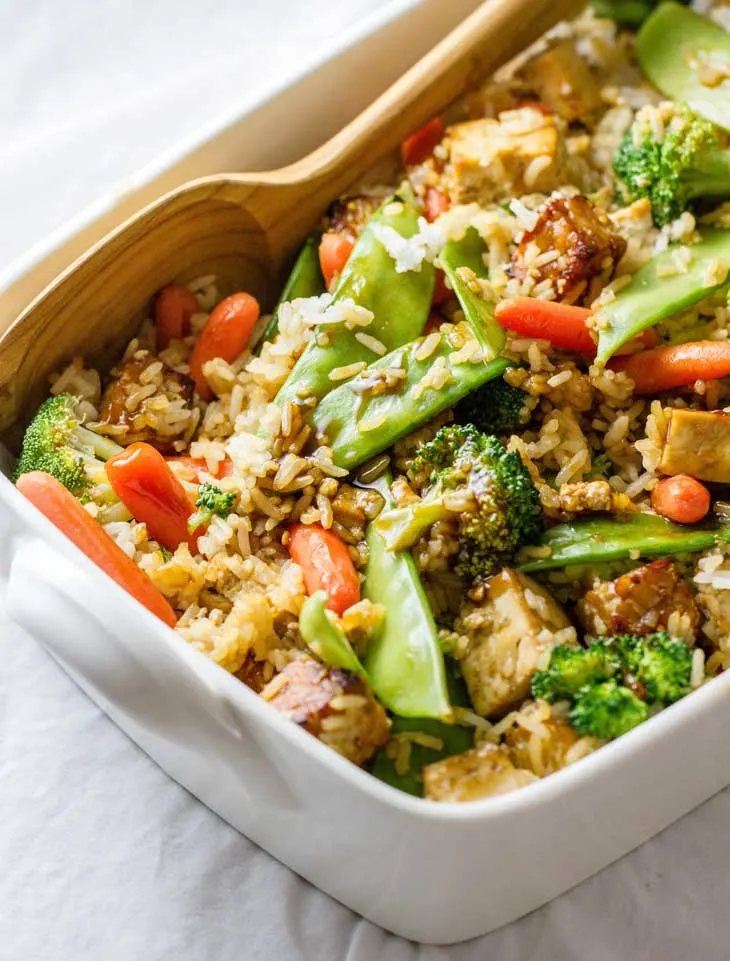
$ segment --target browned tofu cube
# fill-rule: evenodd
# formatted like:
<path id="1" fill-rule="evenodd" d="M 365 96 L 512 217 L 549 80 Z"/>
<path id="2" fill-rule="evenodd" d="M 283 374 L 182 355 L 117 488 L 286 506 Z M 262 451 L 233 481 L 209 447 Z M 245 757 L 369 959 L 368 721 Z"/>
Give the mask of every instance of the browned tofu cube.
<path id="1" fill-rule="evenodd" d="M 473 201 L 485 204 L 530 192 L 548 192 L 560 185 L 565 161 L 564 145 L 554 117 L 533 107 L 524 107 L 500 114 L 499 119 L 486 118 L 452 125 L 447 132 L 449 158 L 444 171 L 444 182 L 453 203 L 467 203 Z"/>
<path id="2" fill-rule="evenodd" d="M 114 372 L 114 378 L 104 392 L 100 409 L 100 421 L 97 429 L 123 446 L 144 441 L 166 454 L 184 450 L 197 424 L 197 413 L 193 405 L 193 384 L 190 379 L 174 370 L 148 351 L 139 351 Z"/>
<path id="3" fill-rule="evenodd" d="M 664 630 L 693 644 L 699 626 L 700 614 L 692 595 L 675 564 L 667 559 L 661 559 L 636 569 L 611 581 L 598 582 L 579 602 L 576 612 L 588 635 L 645 634 Z"/>
<path id="4" fill-rule="evenodd" d="M 511 762 L 507 751 L 504 747 L 486 743 L 465 753 L 447 758 L 427 766 L 423 769 L 424 789 L 425 797 L 438 802 L 468 802 L 510 792 L 538 780 L 530 771 L 515 768 Z"/>
<path id="5" fill-rule="evenodd" d="M 383 707 L 377 702 L 368 686 L 356 675 L 337 669 L 330 669 L 311 658 L 303 656 L 289 663 L 262 691 L 261 696 L 294 722 L 356 764 L 361 765 L 368 761 L 389 737 L 389 722 Z"/>
<path id="6" fill-rule="evenodd" d="M 599 86 L 586 63 L 577 52 L 572 40 L 566 39 L 556 44 L 543 53 L 528 61 L 523 71 L 523 78 L 543 102 L 568 122 L 580 121 L 588 123 L 603 106 Z"/>
<path id="7" fill-rule="evenodd" d="M 499 716 L 528 696 L 531 678 L 536 669 L 546 666 L 551 649 L 557 643 L 576 642 L 574 633 L 564 631 L 571 626 L 566 614 L 545 588 L 523 574 L 510 569 L 505 569 L 486 582 L 484 603 L 461 616 L 459 629 L 469 635 L 469 644 L 460 665 L 474 709 L 484 717 Z"/>
<path id="8" fill-rule="evenodd" d="M 549 281 L 557 299 L 565 302 L 592 301 L 613 275 L 617 265 L 626 250 L 626 241 L 615 232 L 610 220 L 603 211 L 582 195 L 569 198 L 552 198 L 542 208 L 535 228 L 525 233 L 513 257 L 512 266 L 513 275 L 523 281 L 529 278 L 536 284 Z"/>
<path id="9" fill-rule="evenodd" d="M 666 432 L 662 449 L 662 455 L 658 467 L 660 472 L 668 475 L 687 474 L 704 481 L 726 484 L 730 482 L 730 415 L 722 411 L 699 411 L 683 409 L 664 409 Z"/>
<path id="10" fill-rule="evenodd" d="M 544 777 L 562 768 L 572 761 L 571 751 L 580 739 L 574 728 L 564 719 L 554 716 L 544 702 L 528 702 L 520 706 L 519 713 L 529 719 L 529 725 L 517 723 L 505 735 L 504 742 L 512 762 L 516 767 L 528 770 L 539 777 Z M 585 738 L 584 743 L 585 750 L 580 756 L 589 753 L 593 744 L 598 745 L 598 741 Z"/>

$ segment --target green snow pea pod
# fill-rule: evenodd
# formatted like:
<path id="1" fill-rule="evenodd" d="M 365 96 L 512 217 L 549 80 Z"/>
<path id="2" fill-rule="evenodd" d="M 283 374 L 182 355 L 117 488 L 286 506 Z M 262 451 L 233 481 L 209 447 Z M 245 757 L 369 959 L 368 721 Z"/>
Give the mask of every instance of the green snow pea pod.
<path id="1" fill-rule="evenodd" d="M 305 242 L 296 260 L 271 317 L 254 350 L 254 354 L 260 354 L 263 344 L 274 339 L 278 333 L 280 308 L 282 304 L 300 298 L 307 298 L 321 295 L 326 289 L 319 262 L 318 248 L 320 239 L 319 234 L 312 234 Z"/>
<path id="2" fill-rule="evenodd" d="M 357 377 L 333 391 L 314 409 L 313 422 L 318 432 L 332 449 L 335 464 L 348 470 L 360 465 L 389 447 L 399 439 L 454 405 L 465 396 L 488 381 L 501 376 L 511 363 L 501 357 L 490 361 L 453 359 L 467 335 L 478 348 L 467 325 L 463 323 L 447 331 L 442 330 L 438 345 L 427 357 L 423 357 L 425 343 L 431 335 L 421 338 L 383 357 Z M 386 383 L 389 377 L 396 378 L 393 388 L 377 394 L 378 383 Z M 429 379 L 435 386 L 426 386 L 425 378 Z"/>
<path id="3" fill-rule="evenodd" d="M 451 756 L 460 754 L 473 747 L 473 729 L 428 718 L 398 718 L 393 720 L 391 733 L 395 735 L 406 732 L 416 732 L 434 739 L 432 744 L 412 742 L 409 769 L 404 773 L 398 773 L 392 760 L 383 749 L 376 754 L 370 771 L 374 776 L 390 785 L 415 796 L 423 797 L 423 784 L 422 769 L 427 765 Z M 447 670 L 448 686 L 451 704 L 468 707 L 468 697 L 463 680 Z"/>
<path id="4" fill-rule="evenodd" d="M 412 556 L 408 552 L 396 553 L 389 552 L 372 522 L 365 533 L 369 555 L 362 592 L 364 597 L 385 607 L 385 619 L 381 631 L 370 643 L 363 661 L 373 692 L 393 714 L 404 717 L 449 719 L 451 712 L 443 654 L 439 645 L 436 623 Z M 385 498 L 386 506 L 393 506 L 388 477 L 384 475 L 371 483 L 361 485 L 377 490 Z"/>
<path id="5" fill-rule="evenodd" d="M 365 226 L 345 267 L 333 295 L 333 303 L 347 299 L 373 312 L 374 318 L 368 328 L 349 330 L 342 324 L 336 330 L 322 328 L 320 332 L 327 338 L 325 345 L 318 344 L 315 337 L 310 342 L 277 396 L 277 403 L 296 402 L 307 396 L 322 398 L 337 385 L 329 376 L 333 370 L 361 362 L 368 364 L 377 356 L 370 347 L 357 339 L 364 334 L 376 339 L 389 351 L 418 337 L 426 324 L 432 302 L 436 271 L 431 263 L 424 262 L 418 271 L 397 272 L 395 262 L 377 237 L 382 229 L 391 230 L 402 238 L 409 238 L 418 231 L 419 212 L 408 198 L 397 196 L 386 201 Z"/>
<path id="6" fill-rule="evenodd" d="M 725 129 L 730 131 L 730 87 L 726 80 L 714 84 L 702 83 L 703 62 L 710 67 L 714 64 L 730 65 L 730 34 L 699 14 L 676 3 L 661 3 L 645 22 L 637 35 L 636 44 L 640 66 L 648 79 L 664 94 L 673 100 L 686 102 L 693 111 Z"/>
<path id="7" fill-rule="evenodd" d="M 299 624 L 302 638 L 314 655 L 326 665 L 349 671 L 367 679 L 366 673 L 349 640 L 333 616 L 325 607 L 329 596 L 323 591 L 319 591 L 306 599 L 300 613 Z"/>
<path id="8" fill-rule="evenodd" d="M 676 248 L 671 248 L 659 254 L 637 271 L 629 284 L 618 293 L 613 301 L 595 312 L 594 321 L 598 334 L 597 362 L 605 362 L 624 344 L 644 330 L 707 297 L 725 283 L 730 262 L 730 230 L 705 230 L 699 242 L 690 247 L 691 259 L 685 273 L 672 273 Z M 707 284 L 708 274 L 717 263 L 722 266 L 722 282 Z"/>
<path id="9" fill-rule="evenodd" d="M 588 564 L 627 559 L 636 551 L 643 558 L 668 556 L 705 550 L 720 542 L 730 542 L 730 523 L 718 523 L 696 526 L 674 524 L 657 515 L 645 513 L 635 513 L 611 518 L 592 517 L 554 526 L 545 532 L 538 544 L 551 547 L 551 554 L 546 557 L 527 560 L 517 566 L 520 571 L 529 572 L 568 567 L 577 564 Z"/>
<path id="10" fill-rule="evenodd" d="M 487 248 L 475 228 L 470 228 L 462 240 L 448 242 L 442 251 L 439 259 L 447 279 L 458 300 L 468 322 L 483 349 L 485 360 L 491 360 L 498 356 L 505 343 L 505 330 L 495 319 L 493 302 L 486 298 L 477 281 L 478 278 L 485 278 L 489 275 L 482 256 Z"/>

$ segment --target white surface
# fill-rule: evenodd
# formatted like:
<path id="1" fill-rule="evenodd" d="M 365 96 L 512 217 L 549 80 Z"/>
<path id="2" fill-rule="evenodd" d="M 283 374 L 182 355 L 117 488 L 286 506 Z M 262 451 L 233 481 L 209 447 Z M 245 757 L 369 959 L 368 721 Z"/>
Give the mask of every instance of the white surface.
<path id="1" fill-rule="evenodd" d="M 552 959 L 726 958 L 730 922 L 725 909 L 730 795 L 725 792 L 628 858 L 526 919 L 475 943 L 449 949 L 419 948 L 385 935 L 312 889 L 229 828 L 168 779 L 89 702 L 35 644 L 7 624 L 0 616 L 0 960 L 19 961 L 234 958 L 346 958 L 350 961 L 453 958 Z M 257 83 L 272 76 L 300 50 L 323 38 L 321 25 L 337 16 L 339 28 L 373 5 L 372 0 L 341 0 L 332 16 L 323 0 L 300 3 L 218 3 L 215 29 L 197 21 L 205 4 L 73 2 L 64 6 L 1 2 L 4 56 L 0 64 L 0 188 L 4 214 L 0 237 L 1 256 L 13 256 L 96 194 L 231 96 L 231 87 L 252 82 L 249 70 L 258 56 Z M 244 42 L 259 53 L 242 55 Z"/>

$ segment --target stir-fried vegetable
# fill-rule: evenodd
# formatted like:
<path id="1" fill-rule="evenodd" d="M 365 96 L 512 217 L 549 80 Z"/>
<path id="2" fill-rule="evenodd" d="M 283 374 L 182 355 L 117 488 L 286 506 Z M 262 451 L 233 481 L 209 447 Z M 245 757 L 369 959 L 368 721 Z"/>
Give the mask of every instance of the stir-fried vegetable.
<path id="1" fill-rule="evenodd" d="M 598 333 L 598 361 L 604 363 L 623 345 L 647 328 L 654 326 L 662 320 L 707 297 L 725 283 L 730 265 L 730 231 L 710 230 L 704 232 L 701 240 L 690 247 L 691 257 L 685 271 L 677 267 L 675 249 L 671 248 L 656 256 L 636 273 L 629 284 L 609 303 L 594 314 L 594 326 Z"/>
<path id="2" fill-rule="evenodd" d="M 185 286 L 173 284 L 162 289 L 156 298 L 153 312 L 156 328 L 156 342 L 158 352 L 167 348 L 172 340 L 184 338 L 190 334 L 190 321 L 192 316 L 200 310 L 199 302 L 195 294 Z"/>
<path id="3" fill-rule="evenodd" d="M 458 521 L 461 549 L 455 571 L 472 579 L 488 577 L 510 562 L 519 547 L 534 540 L 542 530 L 541 511 L 538 494 L 530 475 L 517 452 L 508 452 L 498 438 L 480 433 L 472 426 L 443 426 L 432 440 L 419 447 L 413 461 L 413 471 L 430 471 L 430 487 L 416 503 L 383 511 L 374 524 L 389 550 L 400 551 L 412 546 L 435 521 L 450 519 Z"/>
<path id="4" fill-rule="evenodd" d="M 661 3 L 641 27 L 636 42 L 640 65 L 647 78 L 666 96 L 676 101 L 687 103 L 693 111 L 725 129 L 730 129 L 730 93 L 725 78 L 730 75 L 730 37 L 726 31 L 695 12 L 673 2 Z"/>
<path id="5" fill-rule="evenodd" d="M 364 463 L 418 427 L 454 405 L 476 388 L 503 374 L 511 363 L 501 358 L 484 364 L 477 353 L 469 360 L 461 352 L 465 343 L 464 331 L 452 326 L 430 334 L 382 358 L 353 380 L 329 394 L 315 409 L 312 422 L 332 448 L 337 466 L 349 469 Z"/>
<path id="6" fill-rule="evenodd" d="M 389 551 L 375 524 L 371 522 L 365 534 L 369 554 L 362 595 L 386 609 L 385 621 L 378 635 L 369 644 L 364 663 L 374 692 L 394 714 L 404 717 L 431 718 L 450 718 L 451 708 L 447 687 L 443 655 L 439 646 L 437 628 L 428 598 L 424 590 L 413 559 L 408 552 L 394 554 Z M 367 485 L 384 496 L 386 506 L 392 505 L 388 474 Z"/>
<path id="7" fill-rule="evenodd" d="M 637 26 L 645 20 L 659 4 L 661 0 L 591 0 L 591 5 L 596 16 L 611 19 L 622 25 Z M 686 4 L 690 0 L 684 0 Z"/>
<path id="8" fill-rule="evenodd" d="M 327 289 L 332 289 L 344 270 L 355 246 L 345 235 L 335 232 L 326 232 L 322 237 L 319 246 L 318 255 L 321 272 Z"/>
<path id="9" fill-rule="evenodd" d="M 360 600 L 360 582 L 347 546 L 335 533 L 317 524 L 307 525 L 296 523 L 289 526 L 287 546 L 290 556 L 302 568 L 307 594 L 312 595 L 323 590 L 328 596 L 327 607 L 339 615 Z"/>
<path id="10" fill-rule="evenodd" d="M 195 504 L 197 510 L 188 518 L 187 525 L 188 531 L 192 534 L 200 529 L 208 526 L 214 516 L 226 517 L 231 513 L 236 497 L 234 492 L 225 492 L 211 483 L 205 483 L 200 486 Z"/>
<path id="11" fill-rule="evenodd" d="M 656 513 L 673 522 L 684 524 L 694 524 L 703 520 L 709 512 L 711 507 L 710 491 L 701 482 L 686 474 L 680 474 L 659 481 L 652 491 L 651 498 L 652 507 Z"/>
<path id="12" fill-rule="evenodd" d="M 521 389 L 512 386 L 503 378 L 495 378 L 462 399 L 454 409 L 455 420 L 461 424 L 471 424 L 483 433 L 499 435 L 510 434 L 516 431 L 522 423 L 522 415 L 525 407 L 526 395 Z"/>
<path id="13" fill-rule="evenodd" d="M 486 294 L 478 281 L 488 276 L 483 257 L 486 250 L 485 244 L 474 228 L 470 228 L 462 240 L 447 242 L 440 256 L 440 260 L 446 279 L 457 298 L 467 321 L 484 352 L 484 359 L 488 361 L 497 357 L 505 342 L 505 335 L 500 325 L 494 323 L 495 306 L 493 296 Z"/>
<path id="14" fill-rule="evenodd" d="M 443 137 L 445 129 L 444 122 L 440 116 L 436 116 L 427 122 L 406 139 L 402 145 L 402 157 L 404 165 L 413 165 L 422 163 L 427 160 Z"/>
<path id="15" fill-rule="evenodd" d="M 325 290 L 325 285 L 319 263 L 318 249 L 319 245 L 319 234 L 312 234 L 305 242 L 296 260 L 269 321 L 254 349 L 254 354 L 260 354 L 263 344 L 274 339 L 278 333 L 279 325 L 279 316 L 281 305 L 300 298 L 307 298 L 321 295 Z"/>
<path id="16" fill-rule="evenodd" d="M 643 558 L 668 556 L 705 550 L 717 544 L 730 542 L 730 525 L 717 523 L 694 527 L 674 524 L 656 515 L 645 513 L 635 513 L 610 517 L 590 517 L 555 526 L 547 530 L 539 540 L 539 546 L 550 548 L 550 554 L 523 560 L 518 569 L 527 572 L 566 567 L 578 564 L 591 564 L 634 557 Z"/>
<path id="17" fill-rule="evenodd" d="M 184 488 L 160 453 L 148 443 L 134 443 L 106 463 L 106 474 L 113 490 L 138 523 L 145 523 L 151 537 L 158 541 L 166 549 L 174 552 L 181 543 L 187 543 L 192 554 L 197 553 L 197 533 L 188 530 L 188 523 L 194 512 L 193 506 Z"/>
<path id="18" fill-rule="evenodd" d="M 189 361 L 190 373 L 195 383 L 198 394 L 204 401 L 212 400 L 214 395 L 204 374 L 204 367 L 207 362 L 219 358 L 229 363 L 234 362 L 247 346 L 259 316 L 259 306 L 255 298 L 246 293 L 236 293 L 226 298 L 217 305 L 210 315 L 196 341 Z"/>
<path id="19" fill-rule="evenodd" d="M 634 383 L 634 392 L 638 395 L 652 395 L 692 385 L 699 380 L 712 380 L 730 376 L 730 343 L 726 341 L 699 341 L 681 344 L 657 347 L 632 357 L 615 359 L 611 364 L 612 369 L 626 372 Z"/>
<path id="20" fill-rule="evenodd" d="M 21 452 L 15 466 L 13 478 L 16 482 L 21 475 L 33 471 L 41 471 L 53 476 L 78 497 L 85 495 L 96 481 L 94 477 L 103 471 L 103 462 L 122 451 L 121 447 L 110 440 L 82 426 L 76 412 L 78 399 L 66 394 L 49 397 L 37 411 L 26 431 Z"/>
<path id="21" fill-rule="evenodd" d="M 65 486 L 54 477 L 41 471 L 32 471 L 19 476 L 16 482 L 17 489 L 92 561 L 121 587 L 166 624 L 173 627 L 177 619 L 172 607 L 152 583 L 150 579 L 104 530 Z"/>
<path id="22" fill-rule="evenodd" d="M 547 340 L 557 348 L 593 357 L 596 352 L 596 343 L 588 322 L 592 316 L 592 311 L 586 308 L 562 304 L 529 297 L 516 297 L 500 302 L 497 307 L 496 319 L 504 327 L 521 336 Z"/>
<path id="23" fill-rule="evenodd" d="M 302 638 L 314 655 L 326 665 L 350 671 L 367 679 L 366 673 L 346 635 L 332 614 L 327 608 L 328 596 L 325 591 L 317 591 L 304 602 L 299 619 L 299 625 Z"/>
<path id="24" fill-rule="evenodd" d="M 724 198 L 730 196 L 730 151 L 718 149 L 716 129 L 710 122 L 694 114 L 685 106 L 675 108 L 673 116 L 664 120 L 667 129 L 661 142 L 657 141 L 649 123 L 638 119 L 627 133 L 614 159 L 614 171 L 620 181 L 617 191 L 619 201 L 625 204 L 646 197 L 651 201 L 654 222 L 661 227 L 675 220 L 698 199 Z"/>
<path id="25" fill-rule="evenodd" d="M 552 702 L 567 700 L 571 705 L 569 720 L 579 734 L 611 739 L 620 736 L 647 719 L 650 704 L 668 705 L 680 699 L 690 691 L 693 655 L 687 645 L 664 632 L 643 635 L 619 635 L 593 639 L 587 648 L 559 645 L 553 649 L 548 667 L 535 673 L 532 682 L 532 694 Z"/>
<path id="26" fill-rule="evenodd" d="M 305 395 L 321 399 L 337 386 L 337 381 L 329 376 L 334 371 L 348 370 L 354 364 L 370 364 L 377 356 L 369 346 L 357 338 L 365 333 L 380 343 L 389 352 L 419 336 L 428 318 L 434 287 L 434 267 L 425 262 L 419 271 L 397 273 L 395 262 L 378 238 L 382 229 L 398 238 L 410 238 L 418 230 L 418 210 L 407 198 L 396 197 L 389 199 L 369 221 L 362 232 L 333 293 L 332 303 L 350 301 L 373 312 L 374 318 L 367 328 L 352 330 L 343 325 L 334 333 L 321 329 L 324 341 L 316 336 L 310 341 L 278 395 L 277 403 L 300 402 Z"/>

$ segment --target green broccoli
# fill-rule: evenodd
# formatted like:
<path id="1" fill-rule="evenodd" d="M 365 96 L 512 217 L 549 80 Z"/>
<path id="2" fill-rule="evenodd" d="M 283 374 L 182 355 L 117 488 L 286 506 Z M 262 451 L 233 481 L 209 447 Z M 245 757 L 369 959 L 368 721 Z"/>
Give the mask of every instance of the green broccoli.
<path id="1" fill-rule="evenodd" d="M 613 680 L 608 680 L 585 689 L 575 698 L 569 714 L 569 720 L 578 734 L 607 739 L 617 738 L 646 720 L 649 712 L 647 704 L 638 698 L 632 691 Z"/>
<path id="2" fill-rule="evenodd" d="M 558 644 L 552 651 L 550 662 L 546 670 L 535 672 L 532 681 L 532 695 L 536 698 L 542 698 L 550 702 L 572 699 L 584 689 L 615 678 L 621 667 L 621 662 L 617 653 L 601 641 L 593 641 L 588 648 Z"/>
<path id="3" fill-rule="evenodd" d="M 620 24 L 627 26 L 637 26 L 645 20 L 661 0 L 592 0 L 591 5 L 596 16 L 611 19 Z M 686 5 L 690 0 L 678 0 Z"/>
<path id="4" fill-rule="evenodd" d="M 53 476 L 79 498 L 87 496 L 102 463 L 121 452 L 123 448 L 106 438 L 82 426 L 76 413 L 78 399 L 65 393 L 49 398 L 41 405 L 27 429 L 23 440 L 22 449 L 13 473 L 13 480 L 30 471 L 43 471 Z"/>
<path id="5" fill-rule="evenodd" d="M 205 483 L 200 486 L 195 506 L 199 509 L 188 518 L 188 529 L 191 534 L 202 527 L 208 527 L 214 515 L 226 517 L 231 513 L 236 496 L 233 492 L 225 492 L 211 483 Z"/>
<path id="6" fill-rule="evenodd" d="M 663 631 L 643 636 L 633 635 L 606 636 L 592 641 L 587 648 L 559 645 L 553 648 L 547 669 L 534 673 L 531 688 L 533 697 L 553 702 L 563 700 L 571 702 L 569 718 L 578 733 L 605 738 L 616 737 L 645 720 L 649 713 L 649 705 L 664 706 L 680 699 L 690 691 L 693 652 L 681 641 Z"/>
<path id="7" fill-rule="evenodd" d="M 663 631 L 644 636 L 622 635 L 611 638 L 610 642 L 620 654 L 625 674 L 630 674 L 646 691 L 645 700 L 650 703 L 659 702 L 667 704 L 677 701 L 689 692 L 692 667 L 693 654 L 686 644 Z"/>
<path id="8" fill-rule="evenodd" d="M 665 123 L 666 132 L 661 142 L 657 142 L 650 126 L 639 116 L 623 140 L 614 158 L 613 167 L 619 182 L 616 191 L 619 202 L 629 203 L 646 196 L 651 201 L 654 222 L 661 227 L 673 221 L 695 201 L 704 198 L 718 198 L 730 197 L 730 151 L 719 149 L 716 129 L 712 123 L 696 115 L 685 105 L 678 105 L 671 120 Z"/>
<path id="9" fill-rule="evenodd" d="M 521 426 L 521 420 L 526 398 L 525 392 L 508 384 L 502 377 L 487 383 L 461 400 L 454 409 L 454 416 L 457 423 L 473 425 L 482 432 L 498 435 L 511 434 Z"/>
<path id="10" fill-rule="evenodd" d="M 536 488 L 518 453 L 508 451 L 497 437 L 480 433 L 473 425 L 450 425 L 440 429 L 433 440 L 418 447 L 412 466 L 413 472 L 429 474 L 428 488 L 423 498 L 416 503 L 382 512 L 374 525 L 390 550 L 401 550 L 413 545 L 432 524 L 441 519 L 458 518 L 461 546 L 456 567 L 456 572 L 473 580 L 488 577 L 510 560 L 518 548 L 527 543 L 534 543 L 542 530 L 541 506 Z"/>

